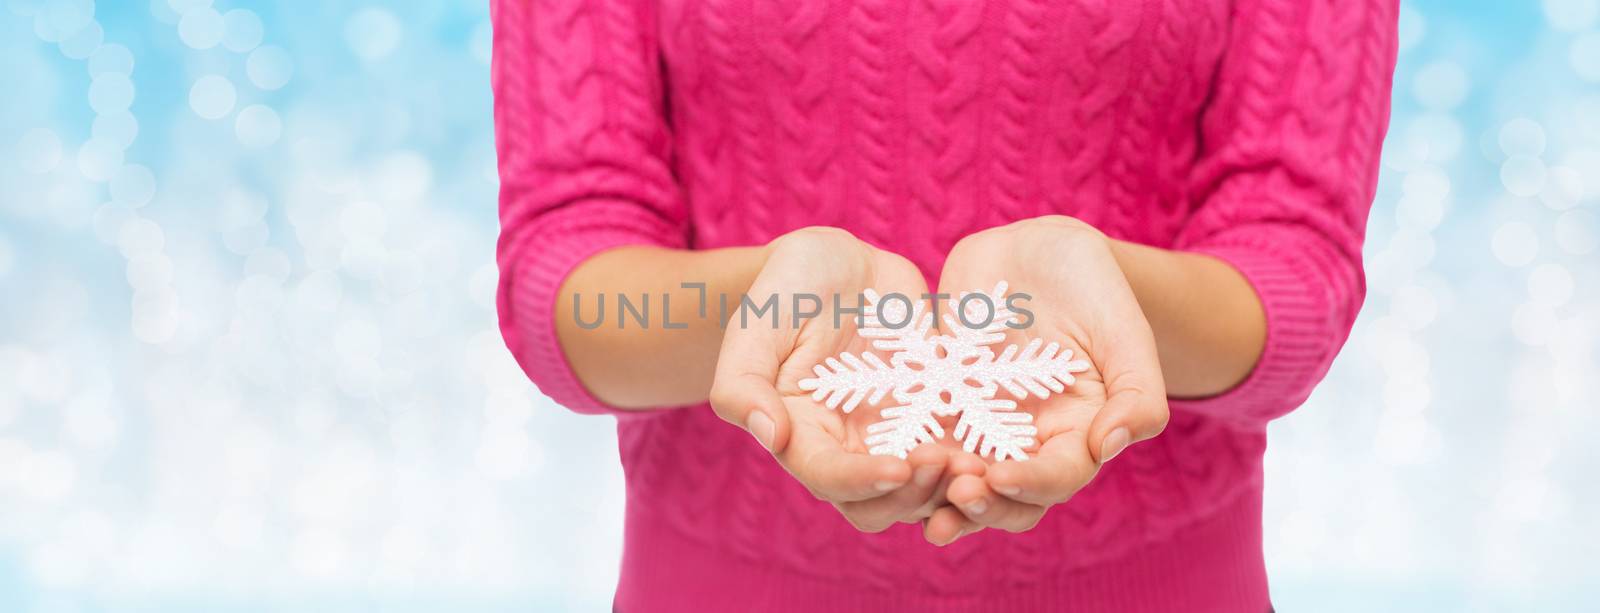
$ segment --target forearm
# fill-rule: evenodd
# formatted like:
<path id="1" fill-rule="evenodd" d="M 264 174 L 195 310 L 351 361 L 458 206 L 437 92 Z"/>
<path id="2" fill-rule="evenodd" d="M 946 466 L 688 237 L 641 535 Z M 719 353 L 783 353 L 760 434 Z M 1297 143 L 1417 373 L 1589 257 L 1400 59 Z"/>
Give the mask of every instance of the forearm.
<path id="1" fill-rule="evenodd" d="M 754 247 L 693 251 L 645 247 L 627 247 L 602 252 L 581 263 L 566 279 L 558 292 L 555 312 L 557 333 L 563 352 L 579 381 L 600 401 L 619 408 L 636 409 L 696 404 L 707 400 L 723 334 L 719 313 L 719 296 L 727 295 L 732 306 L 749 287 L 765 259 L 765 249 Z M 635 320 L 632 313 L 620 309 L 619 296 L 625 296 L 636 309 L 648 314 L 647 326 Z M 686 287 L 682 285 L 705 283 L 704 294 L 698 286 Z M 648 311 L 643 307 L 643 296 L 648 296 Z"/>
<path id="2" fill-rule="evenodd" d="M 1118 240 L 1110 240 L 1113 254 L 1124 273 L 1154 333 L 1167 391 L 1173 397 L 1202 397 L 1223 393 L 1243 380 L 1250 372 L 1263 352 L 1266 334 L 1265 313 L 1254 289 L 1239 272 L 1225 262 L 1209 256 L 1166 250 Z"/>

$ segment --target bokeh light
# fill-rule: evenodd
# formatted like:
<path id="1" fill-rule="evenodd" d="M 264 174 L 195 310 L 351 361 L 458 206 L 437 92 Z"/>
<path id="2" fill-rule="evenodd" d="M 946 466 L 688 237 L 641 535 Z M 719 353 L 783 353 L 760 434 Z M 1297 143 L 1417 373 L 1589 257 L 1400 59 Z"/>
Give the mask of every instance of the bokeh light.
<path id="1" fill-rule="evenodd" d="M 265 147 L 277 142 L 281 132 L 281 120 L 273 109 L 264 105 L 252 105 L 241 110 L 236 119 L 236 134 L 240 144 L 252 148 L 258 148 Z"/>
<path id="2" fill-rule="evenodd" d="M 1587 81 L 1600 81 L 1600 32 L 1588 32 L 1574 38 L 1570 44 L 1568 59 L 1573 69 L 1579 77 Z"/>
<path id="3" fill-rule="evenodd" d="M 207 75 L 196 80 L 190 91 L 189 103 L 194 112 L 201 117 L 208 119 L 220 119 L 231 112 L 237 99 L 236 91 L 232 83 L 224 77 L 216 75 Z"/>
<path id="4" fill-rule="evenodd" d="M 259 16 L 253 11 L 246 9 L 235 9 L 227 12 L 223 17 L 223 32 L 222 43 L 228 50 L 238 53 L 246 53 L 256 48 L 261 42 L 264 35 L 263 24 Z"/>
<path id="5" fill-rule="evenodd" d="M 205 50 L 216 46 L 222 42 L 226 25 L 221 14 L 209 7 L 191 9 L 183 12 L 179 22 L 179 36 L 183 43 L 196 50 Z"/>
<path id="6" fill-rule="evenodd" d="M 48 128 L 34 128 L 23 134 L 16 147 L 15 157 L 21 169 L 32 174 L 41 174 L 51 171 L 58 164 L 62 154 L 62 143 L 56 134 Z"/>
<path id="7" fill-rule="evenodd" d="M 125 73 L 117 72 L 103 72 L 95 77 L 90 85 L 89 92 L 89 107 L 97 113 L 104 114 L 126 111 L 134 100 L 135 90 L 132 82 Z"/>
<path id="8" fill-rule="evenodd" d="M 1446 111 L 1453 109 L 1465 100 L 1469 89 L 1469 76 L 1461 66 L 1451 60 L 1439 60 L 1425 66 L 1417 72 L 1412 85 L 1413 93 L 1417 100 L 1425 107 L 1433 110 Z"/>
<path id="9" fill-rule="evenodd" d="M 246 64 L 248 77 L 255 86 L 264 90 L 276 90 L 286 85 L 293 73 L 293 61 L 288 52 L 281 47 L 266 45 L 258 48 L 251 52 Z"/>
<path id="10" fill-rule="evenodd" d="M 1568 31 L 1582 31 L 1594 26 L 1600 14 L 1600 0 L 1541 0 L 1545 15 L 1551 27 L 1557 30 Z"/>
<path id="11" fill-rule="evenodd" d="M 402 26 L 394 14 L 385 9 L 377 7 L 369 7 L 359 11 L 349 18 L 344 31 L 345 37 L 352 51 L 363 60 L 373 61 L 385 58 L 399 45 L 402 34 Z"/>

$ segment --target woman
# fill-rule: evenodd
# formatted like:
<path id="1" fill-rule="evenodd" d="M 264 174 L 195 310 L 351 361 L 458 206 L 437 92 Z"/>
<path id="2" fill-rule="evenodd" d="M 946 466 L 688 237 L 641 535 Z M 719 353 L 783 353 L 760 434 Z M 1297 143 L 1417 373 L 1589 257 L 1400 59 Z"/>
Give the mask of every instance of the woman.
<path id="1" fill-rule="evenodd" d="M 617 610 L 769 611 L 882 610 L 1268 611 L 1261 545 L 1261 465 L 1266 423 L 1303 402 L 1344 342 L 1364 295 L 1360 249 L 1386 123 L 1396 40 L 1394 1 L 1188 0 L 1149 3 L 926 0 L 878 1 L 501 0 L 494 2 L 496 120 L 502 184 L 499 312 L 505 341 L 542 392 L 574 411 L 616 415 L 628 491 L 626 542 Z M 946 443 L 922 445 L 905 458 L 864 454 L 862 433 L 877 411 L 831 412 L 796 386 L 823 357 L 863 347 L 851 322 L 796 317 L 789 295 L 855 296 L 867 288 L 913 296 L 990 288 L 1001 279 L 1028 296 L 1037 321 L 1010 336 L 1060 341 L 1092 364 L 1067 393 L 1024 404 L 1041 429 L 1029 461 L 991 462 Z M 728 322 L 717 296 L 783 297 L 770 325 Z M 650 295 L 652 327 L 618 319 L 617 295 Z M 601 294 L 608 319 L 593 327 Z"/>

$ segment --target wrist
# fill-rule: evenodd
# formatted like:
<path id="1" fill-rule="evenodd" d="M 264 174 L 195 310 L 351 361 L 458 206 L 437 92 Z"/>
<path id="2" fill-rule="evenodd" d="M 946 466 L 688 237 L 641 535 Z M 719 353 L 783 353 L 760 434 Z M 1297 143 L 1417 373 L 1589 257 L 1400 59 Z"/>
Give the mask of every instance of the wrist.
<path id="1" fill-rule="evenodd" d="M 1043 228 L 1068 240 L 1096 243 L 1105 242 L 1109 240 L 1104 233 L 1091 224 L 1078 218 L 1062 215 L 1047 215 L 1026 220 L 1015 224 L 1033 227 Z"/>
<path id="2" fill-rule="evenodd" d="M 729 247 L 687 252 L 693 260 L 681 269 L 693 277 L 690 281 L 706 284 L 708 292 L 713 296 L 727 294 L 734 300 L 749 291 L 769 258 L 771 251 L 769 245 L 757 246 Z"/>
<path id="3" fill-rule="evenodd" d="M 1127 241 L 1110 240 L 1111 250 L 1155 336 L 1170 395 L 1177 397 L 1205 397 L 1224 392 L 1242 380 L 1253 369 L 1264 347 L 1266 331 L 1264 310 L 1252 286 L 1227 262 L 1207 255 L 1152 247 Z"/>

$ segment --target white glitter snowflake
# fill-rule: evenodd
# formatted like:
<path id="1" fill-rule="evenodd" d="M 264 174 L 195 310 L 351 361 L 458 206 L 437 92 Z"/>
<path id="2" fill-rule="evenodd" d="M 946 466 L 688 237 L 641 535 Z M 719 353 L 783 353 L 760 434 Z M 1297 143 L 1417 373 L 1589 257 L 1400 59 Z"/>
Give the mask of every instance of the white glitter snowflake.
<path id="1" fill-rule="evenodd" d="M 799 381 L 799 387 L 830 408 L 840 408 L 849 414 L 863 402 L 874 406 L 889 393 L 899 405 L 882 409 L 880 421 L 869 426 L 866 441 L 871 454 L 904 457 L 917 445 L 941 439 L 945 433 L 936 417 L 961 415 L 952 433 L 966 451 L 993 456 L 996 461 L 1008 459 L 1027 460 L 1025 449 L 1034 445 L 1037 431 L 1030 413 L 1016 411 L 1016 400 L 994 398 L 999 387 L 1019 400 L 1064 392 L 1075 380 L 1073 373 L 1086 371 L 1089 363 L 1072 359 L 1072 351 L 1036 338 L 1023 347 L 1008 344 L 998 356 L 989 347 L 1004 341 L 1006 326 L 1018 316 L 1005 302 L 1006 283 L 1001 281 L 986 302 L 980 298 L 960 300 L 972 292 L 964 292 L 954 304 L 966 306 L 966 322 L 981 323 L 992 306 L 994 317 L 980 328 L 967 327 L 958 317 L 948 313 L 941 317 L 950 334 L 931 335 L 933 316 L 920 302 L 906 315 L 908 300 L 882 301 L 873 290 L 867 290 L 859 336 L 871 339 L 874 349 L 893 352 L 887 363 L 870 351 L 857 356 L 847 351 L 814 367 L 816 377 Z"/>

